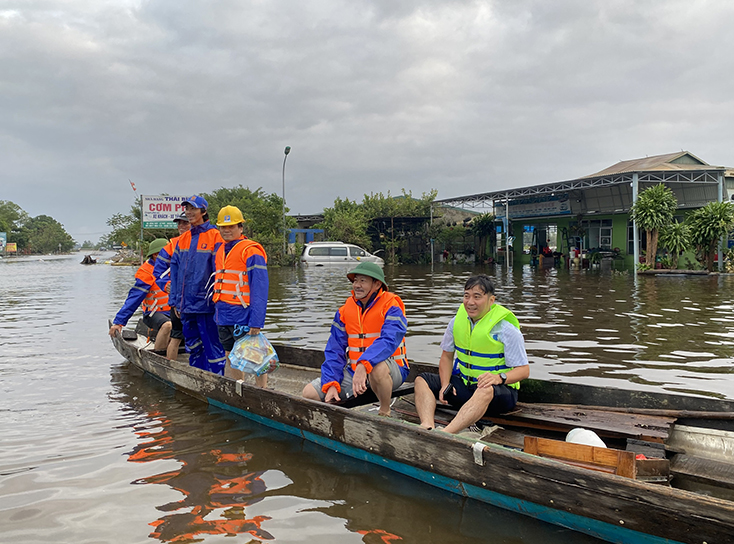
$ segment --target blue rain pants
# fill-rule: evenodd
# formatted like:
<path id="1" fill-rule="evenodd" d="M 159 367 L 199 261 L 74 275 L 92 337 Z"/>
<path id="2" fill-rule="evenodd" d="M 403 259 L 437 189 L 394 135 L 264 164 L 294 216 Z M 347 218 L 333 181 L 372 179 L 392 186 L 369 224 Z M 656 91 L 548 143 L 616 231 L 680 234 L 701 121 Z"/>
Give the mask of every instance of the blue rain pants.
<path id="1" fill-rule="evenodd" d="M 218 327 L 215 322 L 213 313 L 182 313 L 181 318 L 186 349 L 189 354 L 189 362 L 191 366 L 217 374 L 223 375 L 226 356 L 218 336 Z"/>

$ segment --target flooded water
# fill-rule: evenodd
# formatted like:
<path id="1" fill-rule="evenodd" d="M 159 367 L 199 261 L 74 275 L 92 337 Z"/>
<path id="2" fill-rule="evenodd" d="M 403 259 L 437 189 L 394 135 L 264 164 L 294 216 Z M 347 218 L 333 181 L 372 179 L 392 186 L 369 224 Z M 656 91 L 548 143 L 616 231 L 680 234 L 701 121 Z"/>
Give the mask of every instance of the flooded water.
<path id="1" fill-rule="evenodd" d="M 353 460 L 206 405 L 174 391 L 128 367 L 109 342 L 106 320 L 118 310 L 133 280 L 134 268 L 78 265 L 81 255 L 75 257 L 2 259 L 0 269 L 0 541 L 17 543 L 54 542 L 233 542 L 287 542 L 469 542 L 586 544 L 596 540 L 472 501 L 468 501 L 385 470 Z M 606 385 L 682 391 L 734 399 L 733 277 L 641 278 L 523 269 L 489 270 L 496 281 L 498 300 L 515 311 L 523 324 L 534 376 Z M 334 312 L 349 293 L 344 269 L 271 269 L 271 302 L 266 330 L 272 339 L 323 348 Z M 405 301 L 410 324 L 409 355 L 416 360 L 437 361 L 440 338 L 461 297 L 463 282 L 474 268 L 399 267 L 385 270 L 391 286 Z"/>
<path id="2" fill-rule="evenodd" d="M 438 363 L 442 333 L 461 302 L 464 281 L 472 274 L 485 273 L 492 277 L 496 286 L 497 302 L 506 306 L 516 314 L 522 325 L 533 377 L 624 388 L 688 393 L 734 399 L 734 275 L 706 276 L 644 276 L 635 278 L 632 274 L 590 271 L 538 270 L 525 266 L 512 269 L 448 266 L 403 266 L 384 269 L 391 290 L 399 294 L 404 301 L 409 322 L 408 353 L 410 359 Z M 328 337 L 331 318 L 349 294 L 349 282 L 345 279 L 346 267 L 280 269 L 272 272 L 268 333 L 271 338 L 306 347 L 323 348 Z"/>

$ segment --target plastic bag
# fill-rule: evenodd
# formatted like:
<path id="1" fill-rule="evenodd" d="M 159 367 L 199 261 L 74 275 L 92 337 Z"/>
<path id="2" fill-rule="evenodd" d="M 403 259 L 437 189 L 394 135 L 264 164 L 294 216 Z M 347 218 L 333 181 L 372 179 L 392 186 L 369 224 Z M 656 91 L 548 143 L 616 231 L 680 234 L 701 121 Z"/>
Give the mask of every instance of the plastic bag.
<path id="1" fill-rule="evenodd" d="M 236 341 L 230 354 L 230 360 L 232 368 L 259 376 L 274 371 L 279 365 L 278 357 L 272 345 L 262 333 L 255 335 L 248 335 L 243 336 Z"/>

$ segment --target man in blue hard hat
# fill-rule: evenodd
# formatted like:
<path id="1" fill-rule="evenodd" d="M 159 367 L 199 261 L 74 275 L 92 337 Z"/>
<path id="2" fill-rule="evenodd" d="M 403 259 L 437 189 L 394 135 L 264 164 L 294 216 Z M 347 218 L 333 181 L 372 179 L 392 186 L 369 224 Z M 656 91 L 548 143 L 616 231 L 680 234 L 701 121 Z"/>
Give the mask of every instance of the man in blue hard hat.
<path id="1" fill-rule="evenodd" d="M 214 305 L 207 296 L 207 287 L 215 270 L 215 255 L 224 242 L 218 230 L 210 224 L 207 211 L 208 203 L 202 196 L 196 195 L 181 203 L 191 226 L 190 230 L 181 235 L 171 258 L 171 281 L 169 298 L 170 304 L 180 317 L 182 324 L 186 348 L 189 353 L 189 365 L 218 374 L 223 374 L 226 357 L 218 335 L 218 328 L 214 319 Z"/>
<path id="2" fill-rule="evenodd" d="M 365 393 L 368 388 L 372 389 L 380 402 L 379 415 L 389 416 L 392 392 L 400 386 L 408 376 L 409 370 L 404 338 L 407 331 L 407 322 L 404 305 L 400 297 L 389 291 L 382 269 L 374 263 L 362 262 L 346 275 L 352 284 L 352 294 L 337 312 L 334 318 L 325 351 L 325 360 L 321 368 L 321 376 L 305 386 L 302 394 L 306 399 L 335 402 Z"/>

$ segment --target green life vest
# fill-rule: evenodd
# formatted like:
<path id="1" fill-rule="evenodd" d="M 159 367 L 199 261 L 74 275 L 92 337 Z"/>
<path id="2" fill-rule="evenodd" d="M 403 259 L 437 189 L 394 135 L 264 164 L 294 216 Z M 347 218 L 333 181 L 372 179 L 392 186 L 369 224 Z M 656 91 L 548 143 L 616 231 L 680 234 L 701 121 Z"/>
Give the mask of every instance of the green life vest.
<path id="1" fill-rule="evenodd" d="M 491 310 L 475 324 L 472 331 L 470 319 L 462 303 L 458 310 L 454 321 L 453 334 L 456 353 L 454 367 L 462 378 L 466 385 L 476 385 L 478 377 L 487 372 L 498 374 L 505 372 L 510 369 L 505 363 L 504 344 L 491 336 L 491 330 L 504 319 L 519 329 L 519 322 L 512 312 L 498 304 L 493 304 Z M 507 386 L 519 389 L 520 385 L 518 381 Z"/>

